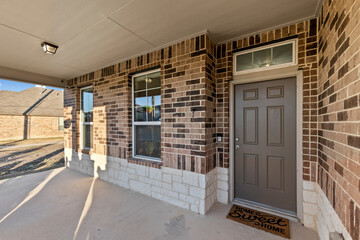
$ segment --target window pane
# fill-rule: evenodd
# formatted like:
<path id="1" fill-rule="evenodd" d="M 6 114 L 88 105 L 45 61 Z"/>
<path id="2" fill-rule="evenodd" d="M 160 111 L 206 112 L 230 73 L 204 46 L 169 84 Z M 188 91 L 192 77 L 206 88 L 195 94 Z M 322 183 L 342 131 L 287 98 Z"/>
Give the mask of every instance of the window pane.
<path id="1" fill-rule="evenodd" d="M 148 93 L 148 99 L 147 97 L 148 102 L 147 106 L 148 106 L 147 112 L 148 116 L 148 121 L 160 121 L 161 115 L 160 116 L 161 110 L 161 89 L 159 88 L 157 89 L 149 90 Z"/>
<path id="2" fill-rule="evenodd" d="M 292 62 L 293 54 L 292 43 L 281 46 L 275 47 L 273 49 L 273 56 L 272 65 L 274 65 L 286 63 Z"/>
<path id="3" fill-rule="evenodd" d="M 83 125 L 83 134 L 82 132 L 83 140 L 83 148 L 92 148 L 92 144 L 93 132 L 92 125 Z"/>
<path id="4" fill-rule="evenodd" d="M 146 89 L 146 85 L 145 78 L 146 80 L 146 75 L 142 75 L 144 76 L 135 77 L 134 80 L 134 91 L 142 90 Z"/>
<path id="5" fill-rule="evenodd" d="M 154 88 L 161 87 L 160 74 L 160 72 L 154 72 L 156 73 L 148 74 L 146 80 L 147 84 L 147 88 L 149 89 Z"/>
<path id="6" fill-rule="evenodd" d="M 161 158 L 161 145 L 160 147 L 161 141 L 161 130 L 160 126 L 135 126 L 135 143 L 136 147 L 135 151 L 136 155 L 149 157 L 156 158 Z"/>
<path id="7" fill-rule="evenodd" d="M 271 62 L 271 49 L 266 49 L 262 50 L 254 52 L 254 59 L 253 68 L 258 68 L 268 66 L 270 66 Z"/>
<path id="8" fill-rule="evenodd" d="M 59 131 L 64 130 L 64 118 L 63 117 L 59 117 L 58 120 L 58 130 L 61 130 Z"/>
<path id="9" fill-rule="evenodd" d="M 142 91 L 140 92 L 134 93 L 135 100 L 134 107 L 134 121 L 146 121 L 146 117 L 147 103 L 148 101 L 146 95 L 146 91 Z"/>
<path id="10" fill-rule="evenodd" d="M 93 120 L 93 90 L 92 88 L 90 89 L 81 90 L 81 107 L 82 121 L 85 122 L 92 122 Z"/>
<path id="11" fill-rule="evenodd" d="M 236 71 L 242 71 L 252 69 L 252 53 L 247 53 L 249 54 L 245 54 L 236 56 Z"/>

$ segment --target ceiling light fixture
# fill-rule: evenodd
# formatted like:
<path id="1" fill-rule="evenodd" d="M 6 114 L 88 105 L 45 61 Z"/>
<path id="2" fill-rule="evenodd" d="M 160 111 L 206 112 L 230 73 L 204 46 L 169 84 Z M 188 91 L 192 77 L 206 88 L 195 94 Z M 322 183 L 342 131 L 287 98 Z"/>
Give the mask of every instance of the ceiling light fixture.
<path id="1" fill-rule="evenodd" d="M 54 55 L 56 52 L 58 48 L 58 46 L 45 42 L 44 41 L 41 45 L 43 49 L 44 53 L 51 54 L 49 55 Z"/>

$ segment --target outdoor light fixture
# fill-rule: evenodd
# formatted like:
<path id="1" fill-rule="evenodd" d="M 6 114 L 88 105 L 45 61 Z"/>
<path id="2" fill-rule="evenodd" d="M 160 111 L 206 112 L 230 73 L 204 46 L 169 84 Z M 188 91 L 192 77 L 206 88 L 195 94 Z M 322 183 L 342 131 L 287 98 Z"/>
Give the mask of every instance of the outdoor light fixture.
<path id="1" fill-rule="evenodd" d="M 56 52 L 58 48 L 58 46 L 45 42 L 44 41 L 41 45 L 43 49 L 44 53 L 51 54 L 49 55 L 54 55 Z"/>

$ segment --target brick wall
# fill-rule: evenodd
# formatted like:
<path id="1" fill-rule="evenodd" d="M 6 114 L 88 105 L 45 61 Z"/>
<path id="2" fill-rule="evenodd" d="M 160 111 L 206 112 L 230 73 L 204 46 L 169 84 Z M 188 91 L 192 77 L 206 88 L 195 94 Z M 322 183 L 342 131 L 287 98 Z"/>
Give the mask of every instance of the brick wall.
<path id="1" fill-rule="evenodd" d="M 298 40 L 298 58 L 299 68 L 303 70 L 303 164 L 303 180 L 316 181 L 317 157 L 317 63 L 317 19 L 311 20 L 261 33 L 234 41 L 218 45 L 216 50 L 217 60 L 216 78 L 217 96 L 217 102 L 216 106 L 217 112 L 217 133 L 223 136 L 224 141 L 217 144 L 217 163 L 219 167 L 229 167 L 229 83 L 232 79 L 233 63 L 233 51 L 289 37 L 293 36 L 297 36 Z"/>
<path id="2" fill-rule="evenodd" d="M 18 116 L 0 115 L 0 139 L 3 140 L 23 139 L 24 135 L 24 116 Z"/>
<path id="3" fill-rule="evenodd" d="M 79 113 L 80 108 L 79 101 L 81 87 L 92 85 L 94 89 L 94 126 L 93 153 L 102 154 L 125 159 L 140 164 L 157 166 L 153 163 L 132 160 L 132 129 L 131 100 L 132 75 L 144 71 L 160 68 L 161 72 L 162 101 L 161 106 L 162 115 L 161 122 L 161 157 L 163 166 L 200 173 L 207 173 L 216 167 L 215 161 L 216 155 L 215 143 L 216 131 L 215 118 L 216 104 L 215 68 L 214 45 L 206 35 L 201 35 L 170 46 L 88 74 L 68 81 L 68 87 L 65 91 L 65 147 L 80 150 Z"/>
<path id="4" fill-rule="evenodd" d="M 58 117 L 53 117 L 31 116 L 20 116 L 0 115 L 0 140 L 12 140 L 36 138 L 63 137 L 63 131 L 58 129 Z"/>
<path id="5" fill-rule="evenodd" d="M 198 36 L 167 47 L 85 75 L 68 81 L 68 88 L 65 92 L 65 147 L 79 151 L 79 145 L 79 99 L 81 87 L 92 85 L 94 89 L 94 153 L 121 159 L 125 159 L 129 162 L 159 168 L 157 164 L 131 159 L 132 153 L 131 88 L 133 74 L 157 68 L 161 69 L 162 104 L 161 137 L 162 166 L 199 173 L 208 173 L 217 166 L 224 179 L 228 179 L 229 155 L 229 83 L 232 79 L 233 51 L 291 37 L 298 37 L 298 50 L 299 68 L 303 70 L 303 140 L 302 144 L 303 162 L 303 177 L 309 192 L 313 191 L 311 202 L 316 210 L 318 205 L 316 181 L 320 186 L 348 231 L 355 239 L 359 239 L 359 193 L 360 189 L 359 170 L 360 149 L 359 128 L 359 56 L 360 28 L 358 22 L 360 1 L 333 1 L 325 0 L 321 15 L 318 19 L 314 19 L 250 36 L 226 43 L 215 45 L 207 35 Z M 228 182 L 218 180 L 217 185 L 218 198 L 227 199 Z M 222 142 L 215 141 L 217 136 L 222 137 Z M 326 201 L 321 196 L 321 202 Z"/>
<path id="6" fill-rule="evenodd" d="M 335 0 L 325 0 L 319 19 L 319 83 L 318 87 L 319 115 L 319 143 L 318 150 L 319 156 L 318 183 L 353 239 L 359 239 L 360 205 L 360 105 L 360 74 L 359 70 L 360 48 L 360 26 L 359 22 L 360 16 L 360 0 L 347 1 Z"/>

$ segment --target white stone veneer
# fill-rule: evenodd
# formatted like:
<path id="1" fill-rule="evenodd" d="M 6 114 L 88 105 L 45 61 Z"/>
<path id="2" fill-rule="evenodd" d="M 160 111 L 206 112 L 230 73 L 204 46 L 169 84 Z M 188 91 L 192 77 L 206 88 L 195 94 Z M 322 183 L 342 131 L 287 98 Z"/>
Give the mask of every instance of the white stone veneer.
<path id="1" fill-rule="evenodd" d="M 160 169 L 140 165 L 127 162 L 127 160 L 103 155 L 95 154 L 90 155 L 76 152 L 74 149 L 65 148 L 65 161 L 67 167 L 112 183 L 172 204 L 204 215 L 213 205 L 218 200 L 223 203 L 228 203 L 228 169 L 220 168 L 216 168 L 206 174 L 201 174 L 164 167 Z"/>
<path id="2" fill-rule="evenodd" d="M 95 154 L 90 155 L 86 154 L 78 153 L 72 149 L 65 148 L 65 161 L 67 167 L 112 183 L 172 204 L 204 215 L 212 206 L 217 201 L 226 204 L 229 202 L 229 169 L 218 167 L 206 174 L 201 174 L 180 170 L 164 167 L 159 169 L 126 162 L 128 160 L 103 155 Z M 329 233 L 335 231 L 343 234 L 345 240 L 350 240 L 352 239 L 323 192 L 316 182 L 303 181 L 303 222 L 306 227 L 313 229 L 318 232 L 321 240 L 329 240 Z"/>
<path id="3" fill-rule="evenodd" d="M 329 240 L 329 234 L 332 232 L 337 232 L 343 235 L 345 240 L 350 240 L 352 239 L 350 235 L 347 231 L 345 227 L 338 216 L 327 198 L 317 183 L 307 181 L 303 181 L 303 201 L 304 217 L 303 222 L 306 227 L 313 229 L 319 233 L 320 240 Z"/>

